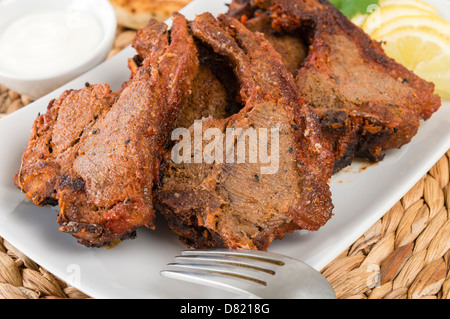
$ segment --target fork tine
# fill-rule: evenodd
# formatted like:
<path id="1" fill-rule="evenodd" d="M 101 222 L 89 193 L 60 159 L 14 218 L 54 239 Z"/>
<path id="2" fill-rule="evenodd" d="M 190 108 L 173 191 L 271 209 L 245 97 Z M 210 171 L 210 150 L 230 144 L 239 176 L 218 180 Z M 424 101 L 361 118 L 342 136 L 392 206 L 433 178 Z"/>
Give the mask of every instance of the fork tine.
<path id="1" fill-rule="evenodd" d="M 322 298 L 335 298 L 333 289 L 327 280 L 315 269 L 291 257 L 271 253 L 256 251 L 218 249 L 211 250 L 186 250 L 182 252 L 182 256 L 174 257 L 178 263 L 168 264 L 169 270 L 162 270 L 161 275 L 167 277 L 205 285 L 240 293 L 244 293 L 259 298 L 307 298 L 311 299 Z"/>
<path id="2" fill-rule="evenodd" d="M 199 255 L 206 256 L 204 255 L 218 256 L 216 255 L 225 256 L 232 256 L 242 258 L 246 258 L 252 260 L 256 260 L 270 264 L 281 266 L 285 264 L 285 260 L 289 257 L 263 251 L 233 249 L 235 250 L 225 249 L 215 249 L 207 250 L 209 249 L 200 250 L 202 249 L 197 250 L 193 249 L 184 250 L 182 253 L 183 256 L 194 255 Z"/>
<path id="3" fill-rule="evenodd" d="M 260 298 L 256 294 L 252 293 L 256 287 L 261 286 L 254 282 L 218 273 L 208 272 L 204 272 L 184 270 L 164 270 L 159 273 L 165 277 L 180 280 L 211 287 L 226 290 L 233 293 L 240 294 L 250 295 L 254 298 Z"/>
<path id="4" fill-rule="evenodd" d="M 245 280 L 251 283 L 256 284 L 262 287 L 267 286 L 267 280 L 272 276 L 260 271 L 256 270 L 250 268 L 238 267 L 232 265 L 222 264 L 180 263 L 172 263 L 167 265 L 169 269 L 175 270 L 188 271 L 202 272 L 209 273 L 213 273 L 221 276 L 225 276 L 240 280 Z"/>
<path id="5" fill-rule="evenodd" d="M 237 267 L 242 267 L 259 271 L 272 275 L 275 275 L 276 271 L 279 266 L 257 260 L 254 260 L 246 258 L 240 258 L 235 256 L 223 255 L 213 255 L 199 254 L 201 255 L 193 254 L 189 254 L 184 256 L 176 256 L 174 261 L 181 263 L 186 263 L 218 265 L 229 265 Z"/>
<path id="6" fill-rule="evenodd" d="M 275 265 L 278 266 L 284 266 L 286 261 L 290 259 L 289 257 L 272 253 L 265 251 L 252 250 L 236 249 L 217 248 L 213 249 L 188 249 L 181 252 L 182 256 L 200 255 L 205 256 L 226 256 L 240 258 L 244 258 L 248 260 L 252 260 L 261 262 L 266 263 L 267 267 Z"/>

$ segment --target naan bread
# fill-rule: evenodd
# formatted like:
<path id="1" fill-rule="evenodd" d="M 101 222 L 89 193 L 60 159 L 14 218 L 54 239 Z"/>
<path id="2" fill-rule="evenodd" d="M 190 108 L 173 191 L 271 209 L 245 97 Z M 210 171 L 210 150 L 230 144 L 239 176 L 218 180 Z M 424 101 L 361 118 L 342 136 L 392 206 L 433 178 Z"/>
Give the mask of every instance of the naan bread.
<path id="1" fill-rule="evenodd" d="M 139 29 L 145 26 L 148 21 L 153 18 L 160 21 L 164 21 L 172 15 L 172 13 L 179 10 L 188 4 L 192 0 L 110 0 L 115 10 L 118 24 L 125 27 L 133 29 Z"/>

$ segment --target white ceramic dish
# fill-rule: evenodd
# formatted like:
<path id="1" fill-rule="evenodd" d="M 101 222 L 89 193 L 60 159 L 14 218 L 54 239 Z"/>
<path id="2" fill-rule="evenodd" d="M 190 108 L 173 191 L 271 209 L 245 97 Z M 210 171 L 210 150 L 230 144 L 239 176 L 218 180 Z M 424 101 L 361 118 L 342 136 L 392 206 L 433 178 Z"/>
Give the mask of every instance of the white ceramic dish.
<path id="1" fill-rule="evenodd" d="M 93 68 L 105 59 L 111 48 L 114 40 L 116 29 L 116 18 L 114 10 L 108 0 L 0 0 L 0 30 L 9 23 L 29 13 L 47 9 L 52 10 L 72 10 L 92 13 L 101 24 L 103 31 L 102 39 L 91 53 L 85 57 L 76 64 L 72 65 L 70 69 L 62 70 L 49 70 L 48 73 L 41 76 L 23 76 L 15 74 L 0 69 L 0 82 L 11 89 L 28 96 L 33 99 L 37 99 L 61 86 L 69 81 Z"/>
<path id="2" fill-rule="evenodd" d="M 127 59 L 135 54 L 133 49 L 127 48 L 113 58 L 61 88 L 30 105 L 0 120 L 0 235 L 21 251 L 50 272 L 94 298 L 226 298 L 235 296 L 221 291 L 161 277 L 158 272 L 186 247 L 179 242 L 176 236 L 168 231 L 164 219 L 157 219 L 157 231 L 139 230 L 137 239 L 125 241 L 113 249 L 88 249 L 76 243 L 70 235 L 58 232 L 55 210 L 48 208 L 39 208 L 24 200 L 24 195 L 15 188 L 12 179 L 20 164 L 20 158 L 29 138 L 30 130 L 38 112 L 45 112 L 49 100 L 60 95 L 67 88 L 82 88 L 86 81 L 93 83 L 110 83 L 114 89 L 120 88 L 122 82 L 128 79 Z M 361 171 L 358 162 L 332 178 L 331 183 L 335 207 L 334 216 L 325 227 L 316 232 L 299 231 L 273 243 L 269 250 L 297 258 L 319 270 L 323 268 L 357 239 L 392 207 L 438 160 L 450 147 L 450 102 L 447 101 L 431 119 L 423 124 L 411 143 L 401 149 L 388 152 L 384 161 Z M 220 1 L 196 0 L 182 11 L 191 20 L 197 12 L 209 11 L 215 14 L 226 11 L 226 7 Z M 450 5 L 449 1 L 430 1 L 450 18 Z"/>

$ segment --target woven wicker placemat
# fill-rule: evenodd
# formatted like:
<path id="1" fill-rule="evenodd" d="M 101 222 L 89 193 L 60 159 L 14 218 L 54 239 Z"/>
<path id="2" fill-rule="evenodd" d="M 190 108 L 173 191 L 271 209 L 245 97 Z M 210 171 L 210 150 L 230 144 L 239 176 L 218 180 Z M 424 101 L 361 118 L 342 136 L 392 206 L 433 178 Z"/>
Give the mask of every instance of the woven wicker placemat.
<path id="1" fill-rule="evenodd" d="M 362 299 L 394 299 L 407 298 L 450 299 L 450 172 L 450 151 L 448 151 L 422 179 L 393 207 L 362 236 L 324 269 L 323 274 L 331 283 L 339 299 L 355 298 Z M 0 298 L 13 299 L 23 298 L 40 299 L 58 298 L 85 299 L 89 297 L 59 279 L 41 267 L 0 237 Z M 6 88 L 0 84 L 0 118 L 9 114 L 32 102 L 30 99 Z M 136 31 L 118 27 L 114 47 L 107 58 L 112 56 L 131 43 Z"/>

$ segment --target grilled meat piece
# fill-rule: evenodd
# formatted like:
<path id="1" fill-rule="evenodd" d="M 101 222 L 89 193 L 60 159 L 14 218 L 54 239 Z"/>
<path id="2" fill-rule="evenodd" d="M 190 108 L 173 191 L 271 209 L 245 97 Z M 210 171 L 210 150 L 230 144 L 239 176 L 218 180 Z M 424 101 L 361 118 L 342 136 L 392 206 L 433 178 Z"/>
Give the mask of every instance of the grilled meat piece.
<path id="1" fill-rule="evenodd" d="M 204 160 L 200 163 L 180 163 L 168 162 L 161 189 L 157 193 L 156 207 L 167 219 L 170 227 L 186 245 L 197 248 L 218 247 L 257 249 L 266 249 L 274 239 L 281 239 L 288 233 L 300 229 L 317 230 L 327 222 L 332 214 L 331 194 L 327 181 L 331 177 L 334 160 L 326 141 L 322 138 L 317 115 L 301 99 L 292 76 L 283 64 L 279 55 L 260 34 L 254 34 L 236 20 L 222 15 L 218 20 L 206 13 L 197 17 L 191 25 L 194 37 L 226 60 L 229 69 L 234 70 L 240 89 L 240 98 L 244 105 L 238 112 L 226 118 L 207 118 L 190 128 L 192 134 L 200 123 L 202 127 L 201 135 L 213 132 L 217 143 L 224 146 L 216 148 L 216 162 Z M 259 134 L 265 129 L 270 133 L 273 128 L 279 135 L 274 141 L 269 137 L 265 148 L 259 139 L 259 151 L 274 154 L 279 151 L 277 159 L 278 169 L 269 174 L 264 174 L 262 169 L 269 165 L 260 161 L 249 161 L 251 144 L 247 144 L 245 160 L 241 163 L 224 159 L 239 157 L 237 136 L 228 139 L 234 147 L 227 153 L 226 138 L 240 129 Z M 187 154 L 189 159 L 197 156 L 195 142 L 191 140 L 191 151 Z M 207 146 L 204 142 L 201 150 L 205 155 Z"/>
<path id="2" fill-rule="evenodd" d="M 14 179 L 16 184 L 35 205 L 59 204 L 60 212 L 57 220 L 61 231 L 71 233 L 82 244 L 89 246 L 103 246 L 117 239 L 134 237 L 136 229 L 140 227 L 154 228 L 153 190 L 160 177 L 161 160 L 165 151 L 164 146 L 178 115 L 181 102 L 189 90 L 198 67 L 197 52 L 192 36 L 188 33 L 187 22 L 183 16 L 175 14 L 170 36 L 164 24 L 152 22 L 145 29 L 154 35 L 142 41 L 140 45 L 145 46 L 146 54 L 141 67 L 137 68 L 120 92 L 112 93 L 108 85 L 90 85 L 78 91 L 68 91 L 50 103 L 47 113 L 38 117 L 34 124 L 30 141 L 22 159 L 22 165 Z"/>
<path id="3" fill-rule="evenodd" d="M 400 147 L 409 142 L 418 131 L 420 120 L 427 120 L 441 105 L 440 98 L 434 94 L 434 85 L 420 78 L 407 69 L 386 56 L 380 44 L 372 39 L 344 16 L 328 0 L 234 0 L 230 7 L 229 15 L 240 19 L 249 25 L 253 25 L 252 19 L 260 19 L 261 14 L 270 17 L 273 30 L 269 33 L 262 31 L 270 37 L 275 30 L 280 38 L 289 37 L 295 34 L 306 42 L 309 51 L 301 66 L 294 74 L 299 92 L 309 105 L 319 114 L 323 131 L 333 148 L 336 159 L 334 172 L 350 164 L 355 157 L 367 158 L 373 161 L 382 160 L 384 150 Z M 283 51 L 278 52 L 283 55 Z"/>
<path id="4" fill-rule="evenodd" d="M 197 47 L 199 63 L 199 67 L 191 88 L 191 94 L 185 96 L 180 107 L 181 110 L 176 123 L 173 127 L 189 127 L 193 124 L 195 120 L 204 118 L 211 116 L 218 119 L 225 118 L 238 111 L 241 106 L 236 100 L 239 88 L 237 86 L 235 77 L 232 71 L 227 69 L 226 63 L 222 57 L 214 53 L 212 49 L 204 45 L 199 41 L 194 39 Z M 150 38 L 154 37 L 157 29 L 148 27 L 139 30 L 135 39 L 131 45 L 137 50 L 137 55 L 128 62 L 133 75 L 141 65 L 148 51 L 146 44 Z M 163 28 L 160 24 L 157 28 Z"/>
<path id="5" fill-rule="evenodd" d="M 296 35 L 285 32 L 282 34 L 274 30 L 271 25 L 272 24 L 272 20 L 267 12 L 257 12 L 253 18 L 246 21 L 244 25 L 253 32 L 258 32 L 263 33 L 266 39 L 281 56 L 283 64 L 287 67 L 288 71 L 295 74 L 303 62 L 308 52 L 308 50 L 302 39 Z"/>

